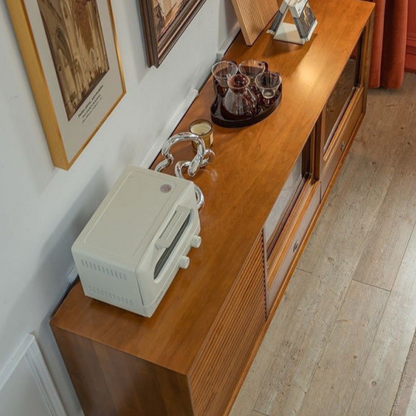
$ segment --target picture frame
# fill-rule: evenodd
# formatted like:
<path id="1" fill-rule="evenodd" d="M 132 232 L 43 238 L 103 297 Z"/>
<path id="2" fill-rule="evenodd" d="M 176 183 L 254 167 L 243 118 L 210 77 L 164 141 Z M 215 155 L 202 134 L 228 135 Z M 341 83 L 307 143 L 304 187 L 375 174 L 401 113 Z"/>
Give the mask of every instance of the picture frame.
<path id="1" fill-rule="evenodd" d="M 145 40 L 148 66 L 152 66 L 159 67 L 168 54 L 205 2 L 207 0 L 137 0 L 139 2 Z"/>
<path id="2" fill-rule="evenodd" d="M 25 65 L 54 166 L 67 170 L 69 169 L 126 93 L 124 77 L 120 59 L 113 14 L 110 0 L 6 0 L 12 22 Z"/>

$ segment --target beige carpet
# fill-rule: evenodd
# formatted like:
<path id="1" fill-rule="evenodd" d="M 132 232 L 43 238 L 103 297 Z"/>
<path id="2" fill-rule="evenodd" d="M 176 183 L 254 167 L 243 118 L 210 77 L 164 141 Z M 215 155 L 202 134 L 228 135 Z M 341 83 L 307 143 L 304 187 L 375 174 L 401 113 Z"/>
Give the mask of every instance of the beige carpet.
<path id="1" fill-rule="evenodd" d="M 416 416 L 416 333 L 411 345 L 398 391 L 392 411 L 392 416 Z"/>

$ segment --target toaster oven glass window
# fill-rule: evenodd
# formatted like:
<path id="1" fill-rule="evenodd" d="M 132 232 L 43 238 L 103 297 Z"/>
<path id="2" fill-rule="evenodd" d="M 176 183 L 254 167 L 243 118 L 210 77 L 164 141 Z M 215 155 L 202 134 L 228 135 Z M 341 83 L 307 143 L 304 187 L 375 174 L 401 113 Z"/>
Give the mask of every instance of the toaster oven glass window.
<path id="1" fill-rule="evenodd" d="M 297 200 L 307 180 L 310 176 L 310 167 L 311 151 L 310 140 L 304 150 L 297 160 L 288 177 L 280 193 L 264 226 L 264 233 L 267 246 L 268 258 L 272 251 Z"/>
<path id="2" fill-rule="evenodd" d="M 154 274 L 154 280 L 156 280 L 160 274 L 174 249 L 185 231 L 190 222 L 191 214 L 191 212 L 187 217 L 174 239 L 169 247 L 165 249 L 162 255 L 158 261 L 155 267 Z"/>
<path id="3" fill-rule="evenodd" d="M 347 63 L 345 68 L 328 100 L 327 105 L 324 127 L 325 131 L 324 142 L 324 152 L 327 150 L 338 126 L 360 82 L 359 71 L 360 64 L 359 60 L 360 54 L 360 46 L 361 42 L 359 42 L 353 53 Z"/>

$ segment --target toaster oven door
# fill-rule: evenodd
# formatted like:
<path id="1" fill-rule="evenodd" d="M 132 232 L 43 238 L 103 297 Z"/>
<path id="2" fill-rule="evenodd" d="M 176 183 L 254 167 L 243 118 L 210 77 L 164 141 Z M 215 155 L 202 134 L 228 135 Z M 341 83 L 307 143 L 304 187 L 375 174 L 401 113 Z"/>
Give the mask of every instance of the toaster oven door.
<path id="1" fill-rule="evenodd" d="M 191 218 L 191 210 L 182 206 L 178 206 L 174 214 L 159 239 L 157 240 L 156 245 L 157 249 L 163 251 L 154 269 L 154 280 L 159 278 L 160 274 L 175 248 L 189 225 Z"/>

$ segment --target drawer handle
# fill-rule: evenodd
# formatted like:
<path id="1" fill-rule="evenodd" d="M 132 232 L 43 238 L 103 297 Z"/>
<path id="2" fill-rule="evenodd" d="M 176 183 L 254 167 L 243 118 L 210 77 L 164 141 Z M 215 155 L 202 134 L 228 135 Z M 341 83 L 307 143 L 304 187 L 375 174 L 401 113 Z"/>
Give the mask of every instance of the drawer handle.
<path id="1" fill-rule="evenodd" d="M 346 146 L 346 142 L 344 141 L 342 141 L 341 146 L 341 151 L 343 152 L 344 151 Z"/>
<path id="2" fill-rule="evenodd" d="M 293 247 L 293 252 L 295 253 L 298 249 L 300 244 L 299 241 L 296 241 Z"/>

